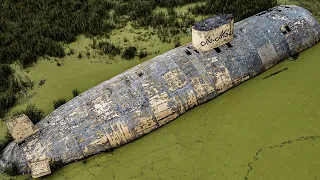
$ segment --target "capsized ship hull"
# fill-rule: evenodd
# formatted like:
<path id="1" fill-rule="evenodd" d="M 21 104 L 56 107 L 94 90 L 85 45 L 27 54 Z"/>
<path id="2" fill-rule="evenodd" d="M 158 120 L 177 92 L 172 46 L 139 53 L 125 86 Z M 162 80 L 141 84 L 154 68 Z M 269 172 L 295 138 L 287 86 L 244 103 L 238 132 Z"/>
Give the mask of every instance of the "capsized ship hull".
<path id="1" fill-rule="evenodd" d="M 168 123 L 192 108 L 214 98 L 231 88 L 259 74 L 292 55 L 300 52 L 317 43 L 320 39 L 320 25 L 310 12 L 300 7 L 294 6 L 280 6 L 250 17 L 235 24 L 234 39 L 231 43 L 232 47 L 225 45 L 220 47 L 220 54 L 213 50 L 202 52 L 197 51 L 190 45 L 179 47 L 132 68 L 125 72 L 88 90 L 51 113 L 36 125 L 39 129 L 37 133 L 29 137 L 19 145 L 12 143 L 4 150 L 0 163 L 2 167 L 9 163 L 14 161 L 18 163 L 21 173 L 29 172 L 28 163 L 49 158 L 54 161 L 61 160 L 65 163 L 73 162 L 101 152 L 116 148 L 136 139 Z"/>

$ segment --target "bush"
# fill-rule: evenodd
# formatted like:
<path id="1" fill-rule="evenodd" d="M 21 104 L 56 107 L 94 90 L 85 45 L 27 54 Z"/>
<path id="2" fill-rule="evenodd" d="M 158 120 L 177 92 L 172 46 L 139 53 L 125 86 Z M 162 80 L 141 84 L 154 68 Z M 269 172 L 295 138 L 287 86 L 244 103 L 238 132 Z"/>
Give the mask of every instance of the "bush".
<path id="1" fill-rule="evenodd" d="M 10 108 L 13 107 L 17 100 L 15 95 L 10 93 L 2 93 L 4 94 L 0 95 L 0 117 L 3 117 Z"/>
<path id="2" fill-rule="evenodd" d="M 112 9 L 114 3 L 112 2 L 100 0 L 84 1 L 56 0 L 48 0 L 43 2 L 30 0 L 20 1 L 2 0 L 0 3 L 0 30 L 1 34 L 0 39 L 0 63 L 11 63 L 19 59 L 24 68 L 32 65 L 32 63 L 36 62 L 39 56 L 47 55 L 57 57 L 61 57 L 65 56 L 64 48 L 60 42 L 65 42 L 69 43 L 75 41 L 78 34 L 100 35 L 109 33 L 115 27 L 109 23 L 105 23 L 109 18 L 108 10 Z"/>
<path id="3" fill-rule="evenodd" d="M 9 164 L 3 168 L 3 173 L 7 174 L 11 176 L 15 176 L 19 174 L 19 169 L 17 163 L 14 162 Z"/>
<path id="4" fill-rule="evenodd" d="M 40 79 L 38 86 L 39 84 L 39 87 L 43 85 L 45 85 L 43 84 L 47 81 L 45 80 L 47 79 L 41 78 L 41 81 Z"/>
<path id="5" fill-rule="evenodd" d="M 206 15 L 216 13 L 214 14 L 227 13 L 231 13 L 235 15 L 235 21 L 239 21 L 240 20 L 248 17 L 260 12 L 268 9 L 277 5 L 277 0 L 263 0 L 265 1 L 257 0 L 207 0 L 205 5 L 197 5 L 191 8 L 188 10 L 194 14 L 201 14 Z"/>
<path id="6" fill-rule="evenodd" d="M 6 90 L 6 89 L 10 87 L 10 82 L 11 78 L 10 78 L 13 74 L 14 71 L 13 70 L 9 65 L 5 64 L 0 64 L 0 92 L 2 92 Z"/>
<path id="7" fill-rule="evenodd" d="M 39 109 L 33 104 L 29 104 L 25 110 L 24 109 L 23 113 L 28 116 L 31 121 L 35 124 L 40 121 L 43 117 L 44 113 L 41 109 Z"/>
<path id="8" fill-rule="evenodd" d="M 174 45 L 176 49 L 178 47 L 181 46 L 181 43 L 179 39 L 177 39 L 174 41 Z"/>
<path id="9" fill-rule="evenodd" d="M 54 171 L 55 171 L 63 167 L 64 163 L 63 164 L 62 160 L 57 160 L 59 161 L 55 161 L 51 162 L 50 167 L 51 170 Z"/>
<path id="10" fill-rule="evenodd" d="M 123 58 L 127 59 L 131 59 L 135 57 L 137 49 L 136 47 L 132 46 L 128 47 L 124 50 L 122 57 Z"/>
<path id="11" fill-rule="evenodd" d="M 79 95 L 79 91 L 77 89 L 73 89 L 72 91 L 73 97 L 75 97 Z"/>
<path id="12" fill-rule="evenodd" d="M 89 58 L 91 54 L 89 50 L 87 50 L 86 55 L 88 58 Z"/>
<path id="13" fill-rule="evenodd" d="M 26 108 L 26 109 L 19 111 L 13 113 L 13 116 L 17 116 L 23 114 L 24 114 L 35 124 L 39 122 L 43 117 L 44 113 L 41 109 L 39 109 L 33 104 L 29 104 Z"/>
<path id="14" fill-rule="evenodd" d="M 120 54 L 120 50 L 121 51 L 119 47 L 115 46 L 112 42 L 106 41 L 100 41 L 98 44 L 98 46 L 99 50 L 105 54 L 114 55 L 116 55 Z"/>
<path id="15" fill-rule="evenodd" d="M 10 133 L 7 132 L 3 140 L 2 138 L 0 141 L 0 152 L 2 152 L 5 147 L 11 142 L 13 141 L 13 138 Z"/>
<path id="16" fill-rule="evenodd" d="M 138 55 L 139 58 L 141 59 L 147 56 L 149 54 L 145 51 L 140 51 Z"/>
<path id="17" fill-rule="evenodd" d="M 294 59 L 292 60 L 297 60 L 299 58 L 300 54 L 298 53 L 293 55 L 290 57 Z"/>
<path id="18" fill-rule="evenodd" d="M 55 109 L 56 109 L 66 103 L 66 99 L 60 99 L 56 100 L 53 102 L 54 108 Z"/>

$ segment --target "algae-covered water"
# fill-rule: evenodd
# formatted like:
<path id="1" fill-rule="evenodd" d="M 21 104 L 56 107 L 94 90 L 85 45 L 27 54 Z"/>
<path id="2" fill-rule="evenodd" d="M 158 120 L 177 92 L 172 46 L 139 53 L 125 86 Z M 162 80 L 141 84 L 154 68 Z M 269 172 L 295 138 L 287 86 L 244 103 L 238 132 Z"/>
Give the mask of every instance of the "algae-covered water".
<path id="1" fill-rule="evenodd" d="M 301 53 L 297 61 L 286 60 L 263 74 L 237 87 L 232 89 L 215 99 L 193 109 L 177 119 L 163 127 L 133 142 L 115 150 L 111 153 L 103 153 L 82 161 L 67 166 L 42 179 L 72 179 L 76 180 L 103 179 L 114 179 L 118 180 L 131 179 L 137 180 L 150 179 L 250 179 L 320 179 L 320 153 L 320 68 L 320 43 Z M 289 69 L 267 79 L 262 78 L 285 68 Z M 20 179 L 28 178 L 29 175 L 16 177 Z M 5 176 L 1 175 L 2 178 L 10 178 Z"/>

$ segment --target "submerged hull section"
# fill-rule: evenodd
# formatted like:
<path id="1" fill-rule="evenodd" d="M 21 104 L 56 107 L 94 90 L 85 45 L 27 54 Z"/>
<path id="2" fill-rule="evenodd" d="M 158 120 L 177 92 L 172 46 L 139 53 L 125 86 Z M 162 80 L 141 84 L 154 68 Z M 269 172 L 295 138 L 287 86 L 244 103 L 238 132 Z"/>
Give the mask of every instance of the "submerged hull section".
<path id="1" fill-rule="evenodd" d="M 173 120 L 185 112 L 198 105 L 214 98 L 231 88 L 259 74 L 292 55 L 307 49 L 319 41 L 320 37 L 320 27 L 318 21 L 305 9 L 295 6 L 280 6 L 241 21 L 235 24 L 234 39 L 231 43 L 232 46 L 222 45 L 220 54 L 214 50 L 199 52 L 190 45 L 177 48 L 141 64 L 85 92 L 54 111 L 36 125 L 40 130 L 19 145 L 12 143 L 4 150 L 0 163 L 1 167 L 12 161 L 18 162 L 21 173 L 30 172 L 27 163 L 49 158 L 55 161 L 61 160 L 65 163 L 73 162 L 89 156 L 121 146 L 142 136 L 156 129 Z"/>

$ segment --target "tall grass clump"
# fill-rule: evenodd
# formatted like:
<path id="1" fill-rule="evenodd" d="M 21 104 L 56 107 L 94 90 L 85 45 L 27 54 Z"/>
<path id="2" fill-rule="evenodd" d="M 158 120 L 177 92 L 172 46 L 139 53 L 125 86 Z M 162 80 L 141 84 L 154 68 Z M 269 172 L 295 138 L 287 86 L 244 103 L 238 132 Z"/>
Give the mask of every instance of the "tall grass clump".
<path id="1" fill-rule="evenodd" d="M 2 152 L 5 147 L 11 142 L 13 141 L 13 138 L 10 133 L 7 132 L 3 139 L 0 140 L 0 152 Z"/>
<path id="2" fill-rule="evenodd" d="M 129 59 L 133 59 L 135 56 L 137 52 L 137 48 L 133 46 L 132 46 L 125 48 L 125 49 L 122 55 L 122 58 L 129 60 Z"/>
<path id="3" fill-rule="evenodd" d="M 43 110 L 42 110 L 38 108 L 33 104 L 29 104 L 26 108 L 26 109 L 19 111 L 14 113 L 14 117 L 15 116 L 22 114 L 25 114 L 33 123 L 34 124 L 38 123 L 43 118 L 44 114 Z"/>
<path id="4" fill-rule="evenodd" d="M 72 91 L 73 97 L 74 97 L 78 96 L 80 92 L 78 91 L 80 90 L 74 89 Z"/>
<path id="5" fill-rule="evenodd" d="M 22 94 L 24 91 L 25 93 L 27 89 L 32 87 L 33 85 L 31 81 L 26 77 L 23 78 L 15 73 L 14 69 L 9 65 L 7 64 L 0 64 L 0 118 L 4 117 L 11 107 L 13 107 L 17 102 L 19 98 Z"/>
<path id="6" fill-rule="evenodd" d="M 7 174 L 11 176 L 15 176 L 19 174 L 19 170 L 18 166 L 16 162 L 13 162 L 7 165 L 2 169 L 3 173 Z"/>
<path id="7" fill-rule="evenodd" d="M 58 99 L 54 101 L 53 102 L 54 109 L 56 109 L 61 106 L 67 102 L 66 99 L 60 98 L 62 99 Z"/>

